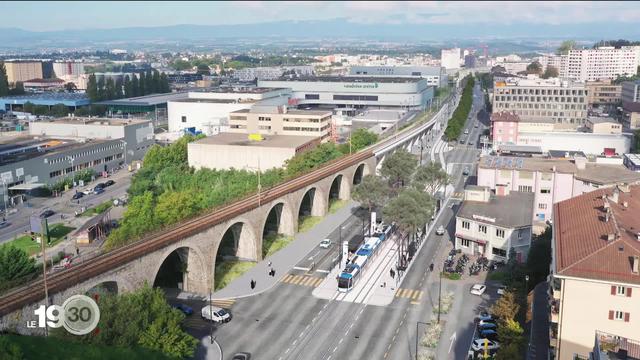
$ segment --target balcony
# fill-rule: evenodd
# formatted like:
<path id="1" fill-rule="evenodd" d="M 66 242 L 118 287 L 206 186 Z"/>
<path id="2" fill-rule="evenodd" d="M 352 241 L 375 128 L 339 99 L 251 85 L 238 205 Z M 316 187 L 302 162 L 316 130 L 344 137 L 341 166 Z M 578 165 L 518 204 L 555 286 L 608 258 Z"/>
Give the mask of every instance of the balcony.
<path id="1" fill-rule="evenodd" d="M 549 331 L 550 347 L 553 348 L 557 348 L 558 344 L 558 338 L 557 323 L 553 324 L 550 324 Z"/>
<path id="2" fill-rule="evenodd" d="M 553 301 L 550 301 L 550 322 L 553 323 L 558 323 L 559 319 L 559 301 L 555 300 L 551 300 Z"/>

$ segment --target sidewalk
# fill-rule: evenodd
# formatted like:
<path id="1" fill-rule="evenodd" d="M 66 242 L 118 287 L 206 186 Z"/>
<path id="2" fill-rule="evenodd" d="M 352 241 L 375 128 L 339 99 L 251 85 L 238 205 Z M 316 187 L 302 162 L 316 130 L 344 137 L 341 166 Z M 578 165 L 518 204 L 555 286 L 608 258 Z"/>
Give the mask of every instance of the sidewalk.
<path id="1" fill-rule="evenodd" d="M 547 291 L 549 286 L 547 282 L 540 282 L 534 289 L 534 296 L 532 309 L 533 313 L 532 315 L 531 334 L 527 359 L 531 360 L 541 359 L 548 360 L 549 345 L 549 325 L 548 302 L 548 296 Z"/>
<path id="2" fill-rule="evenodd" d="M 341 225 L 352 213 L 352 209 L 358 209 L 359 203 L 350 200 L 345 206 L 333 214 L 327 214 L 320 223 L 310 230 L 304 233 L 297 233 L 293 241 L 286 247 L 259 262 L 255 266 L 220 290 L 213 293 L 213 300 L 240 298 L 256 295 L 271 289 L 275 285 L 305 256 L 333 231 Z M 270 260 L 272 264 L 272 268 L 277 272 L 274 277 L 268 276 L 269 269 L 268 264 Z M 181 293 L 178 298 L 197 298 L 198 296 L 187 293 Z M 249 283 L 252 279 L 256 281 L 256 287 L 252 290 Z"/>

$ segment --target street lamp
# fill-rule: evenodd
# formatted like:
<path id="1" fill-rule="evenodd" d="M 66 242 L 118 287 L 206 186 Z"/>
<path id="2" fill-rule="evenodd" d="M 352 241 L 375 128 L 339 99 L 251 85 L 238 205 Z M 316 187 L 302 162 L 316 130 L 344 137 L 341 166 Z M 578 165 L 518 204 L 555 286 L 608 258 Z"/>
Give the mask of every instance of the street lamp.
<path id="1" fill-rule="evenodd" d="M 437 319 L 439 325 L 440 322 L 441 310 L 441 299 L 442 281 L 442 276 L 444 265 L 442 269 L 439 273 L 439 284 L 438 303 L 438 315 Z"/>
<path id="2" fill-rule="evenodd" d="M 429 326 L 428 325 L 430 324 L 424 322 L 418 321 L 416 323 L 416 333 L 415 352 L 415 360 L 418 360 L 418 350 L 419 332 L 419 326 L 420 324 Z"/>

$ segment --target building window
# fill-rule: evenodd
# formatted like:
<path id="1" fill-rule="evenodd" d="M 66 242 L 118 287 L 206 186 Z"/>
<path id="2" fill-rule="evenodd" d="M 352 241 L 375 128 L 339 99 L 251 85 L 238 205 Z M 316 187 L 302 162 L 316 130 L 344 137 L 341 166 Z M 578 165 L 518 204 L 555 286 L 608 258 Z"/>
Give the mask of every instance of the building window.
<path id="1" fill-rule="evenodd" d="M 532 186 L 523 185 L 519 185 L 518 190 L 518 191 L 523 192 L 532 192 Z"/>
<path id="2" fill-rule="evenodd" d="M 538 206 L 539 209 L 542 210 L 546 210 L 547 208 L 547 204 L 545 203 L 539 203 Z"/>
<path id="3" fill-rule="evenodd" d="M 496 236 L 500 238 L 504 238 L 505 236 L 505 231 L 502 229 L 496 229 Z"/>
<path id="4" fill-rule="evenodd" d="M 378 96 L 362 95 L 333 95 L 333 100 L 344 100 L 363 101 L 378 101 Z"/>
<path id="5" fill-rule="evenodd" d="M 319 94 L 305 94 L 305 99 L 310 100 L 319 100 Z"/>
<path id="6" fill-rule="evenodd" d="M 617 286 L 616 289 L 616 294 L 620 296 L 624 296 L 626 293 L 626 288 L 623 286 Z"/>
<path id="7" fill-rule="evenodd" d="M 487 233 L 487 226 L 485 225 L 478 225 L 478 231 L 485 234 Z"/>
<path id="8" fill-rule="evenodd" d="M 462 221 L 462 228 L 469 230 L 470 228 L 470 222 L 466 221 Z"/>
<path id="9" fill-rule="evenodd" d="M 624 312 L 620 311 L 615 311 L 614 314 L 614 320 L 616 320 L 620 321 L 624 320 Z"/>
<path id="10" fill-rule="evenodd" d="M 540 189 L 540 193 L 543 194 L 550 194 L 551 190 L 547 188 L 542 188 L 544 189 Z"/>
<path id="11" fill-rule="evenodd" d="M 465 247 L 469 247 L 471 242 L 469 239 L 461 239 L 461 246 Z"/>
<path id="12" fill-rule="evenodd" d="M 517 237 L 518 239 L 522 239 L 523 230 L 521 229 L 519 229 L 517 233 Z"/>
<path id="13" fill-rule="evenodd" d="M 186 123 L 187 121 L 187 117 L 185 116 L 181 116 L 181 119 L 182 123 Z"/>
<path id="14" fill-rule="evenodd" d="M 507 251 L 503 249 L 493 247 L 492 250 L 492 254 L 495 255 L 503 257 L 506 257 L 507 255 Z"/>

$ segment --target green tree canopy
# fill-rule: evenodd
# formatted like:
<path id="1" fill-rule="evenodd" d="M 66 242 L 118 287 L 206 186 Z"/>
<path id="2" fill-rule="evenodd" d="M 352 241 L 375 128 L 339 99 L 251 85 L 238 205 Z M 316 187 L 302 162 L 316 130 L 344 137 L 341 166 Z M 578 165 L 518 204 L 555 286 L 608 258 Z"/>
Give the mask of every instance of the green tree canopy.
<path id="1" fill-rule="evenodd" d="M 435 202 L 431 196 L 421 191 L 411 188 L 405 188 L 394 198 L 387 202 L 383 209 L 383 214 L 385 218 L 397 223 L 400 229 L 404 231 L 414 230 L 426 224 L 432 216 Z"/>
<path id="2" fill-rule="evenodd" d="M 391 154 L 387 155 L 381 167 L 380 172 L 383 177 L 388 181 L 391 186 L 395 188 L 409 184 L 410 179 L 416 168 L 418 162 L 415 156 L 403 149 L 395 151 Z"/>
<path id="3" fill-rule="evenodd" d="M 518 312 L 520 307 L 516 301 L 516 294 L 512 291 L 508 290 L 491 306 L 491 313 L 495 316 L 502 321 L 510 320 L 514 318 Z"/>
<path id="4" fill-rule="evenodd" d="M 432 162 L 425 166 L 419 166 L 413 176 L 412 185 L 418 189 L 432 195 L 442 186 L 447 184 L 449 180 L 447 173 L 442 169 L 440 163 L 436 162 Z"/>
<path id="5" fill-rule="evenodd" d="M 551 247 L 552 231 L 550 226 L 548 226 L 543 233 L 535 237 L 531 244 L 531 248 L 527 257 L 526 268 L 528 276 L 529 274 L 530 279 L 529 283 L 534 286 L 548 277 L 551 260 Z"/>
<path id="6" fill-rule="evenodd" d="M 361 128 L 352 133 L 350 140 L 353 152 L 356 152 L 368 146 L 377 142 L 378 140 L 378 135 L 364 128 Z"/>
<path id="7" fill-rule="evenodd" d="M 568 54 L 569 50 L 575 49 L 576 47 L 576 41 L 574 40 L 564 40 L 558 48 L 556 52 L 559 55 L 564 55 Z"/>
<path id="8" fill-rule="evenodd" d="M 389 195 L 387 183 L 380 177 L 373 175 L 367 175 L 362 178 L 362 182 L 354 187 L 352 194 L 352 198 L 357 201 L 366 206 L 371 213 L 374 207 L 382 205 Z"/>
<path id="9" fill-rule="evenodd" d="M 341 156 L 342 154 L 337 148 L 334 143 L 329 142 L 320 145 L 316 148 L 293 157 L 285 162 L 287 174 L 293 176 L 306 172 L 325 162 L 335 159 Z"/>
<path id="10" fill-rule="evenodd" d="M 6 96 L 9 94 L 9 90 L 8 77 L 6 73 L 6 68 L 4 64 L 4 62 L 0 62 L 0 96 Z"/>
<path id="11" fill-rule="evenodd" d="M 501 322 L 497 330 L 501 345 L 496 354 L 496 359 L 510 360 L 513 359 L 521 358 L 522 354 L 522 347 L 524 343 L 524 331 L 518 322 L 513 319 L 508 319 Z"/>
<path id="12" fill-rule="evenodd" d="M 546 69 L 542 75 L 540 76 L 545 79 L 551 78 L 555 78 L 559 76 L 559 72 L 558 69 L 553 66 L 549 65 L 548 65 Z"/>
<path id="13" fill-rule="evenodd" d="M 191 63 L 190 62 L 179 59 L 177 60 L 175 60 L 170 66 L 179 71 L 191 69 L 192 67 Z"/>
<path id="14" fill-rule="evenodd" d="M 536 74 L 538 75 L 542 74 L 542 66 L 539 62 L 535 61 L 534 61 L 527 66 L 526 69 L 527 74 Z"/>
<path id="15" fill-rule="evenodd" d="M 23 250 L 10 245 L 2 245 L 0 248 L 0 284 L 6 283 L 29 276 L 36 272 L 35 260 L 32 258 Z"/>
<path id="16" fill-rule="evenodd" d="M 65 105 L 61 103 L 58 103 L 51 107 L 50 114 L 57 117 L 63 117 L 67 116 L 69 112 L 69 108 Z"/>
<path id="17" fill-rule="evenodd" d="M 98 95 L 98 91 L 96 77 L 94 74 L 90 74 L 88 78 L 87 83 L 87 87 L 86 91 L 87 95 L 92 102 L 100 101 L 99 100 Z"/>

